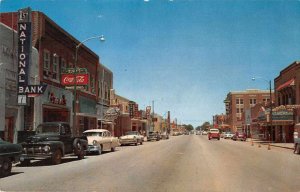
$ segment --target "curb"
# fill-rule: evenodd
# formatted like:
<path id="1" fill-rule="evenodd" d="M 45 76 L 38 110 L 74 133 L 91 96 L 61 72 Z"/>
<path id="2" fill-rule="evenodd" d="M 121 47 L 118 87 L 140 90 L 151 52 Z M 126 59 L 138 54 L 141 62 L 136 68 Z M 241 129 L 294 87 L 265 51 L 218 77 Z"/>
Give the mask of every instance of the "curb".
<path id="1" fill-rule="evenodd" d="M 270 146 L 275 147 L 287 149 L 292 150 L 294 150 L 294 147 L 289 147 L 285 146 L 275 145 L 271 143 Z M 270 143 L 266 143 L 262 142 L 259 144 L 263 145 L 267 145 Z M 254 141 L 254 142 L 252 143 L 257 144 L 259 143 Z M 248 140 L 246 141 L 251 143 L 251 139 L 249 142 Z"/>

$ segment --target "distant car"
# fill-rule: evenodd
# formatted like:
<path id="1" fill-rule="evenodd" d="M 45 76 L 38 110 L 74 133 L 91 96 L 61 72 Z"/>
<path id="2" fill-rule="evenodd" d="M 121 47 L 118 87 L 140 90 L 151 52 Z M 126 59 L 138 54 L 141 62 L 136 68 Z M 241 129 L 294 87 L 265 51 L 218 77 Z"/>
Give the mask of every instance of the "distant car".
<path id="1" fill-rule="evenodd" d="M 125 145 L 134 144 L 137 146 L 139 142 L 142 146 L 144 140 L 144 136 L 142 135 L 137 131 L 129 131 L 124 134 L 126 135 L 124 135 L 119 138 L 120 142 L 121 145 Z"/>
<path id="2" fill-rule="evenodd" d="M 161 138 L 164 139 L 169 139 L 169 134 L 167 132 L 163 132 L 161 135 Z"/>
<path id="3" fill-rule="evenodd" d="M 196 131 L 196 135 L 200 135 L 202 133 L 200 131 Z"/>
<path id="4" fill-rule="evenodd" d="M 147 139 L 147 141 L 151 141 L 156 140 L 154 141 L 159 141 L 161 138 L 160 134 L 157 132 L 149 132 Z"/>
<path id="5" fill-rule="evenodd" d="M 207 135 L 209 133 L 207 131 L 203 131 L 202 134 L 203 135 Z"/>
<path id="6" fill-rule="evenodd" d="M 0 177 L 8 176 L 11 172 L 12 168 L 12 163 L 15 162 L 19 162 L 20 156 L 22 153 L 22 146 L 18 144 L 14 144 L 4 141 L 0 138 Z"/>
<path id="7" fill-rule="evenodd" d="M 105 129 L 91 129 L 83 132 L 83 134 L 87 137 L 88 141 L 88 147 L 87 152 L 92 153 L 92 152 L 96 152 L 98 155 L 102 154 L 103 151 L 115 151 L 115 148 L 119 146 L 120 146 L 119 139 L 115 137 L 113 137 L 109 131 Z"/>
<path id="8" fill-rule="evenodd" d="M 244 132 L 237 132 L 232 136 L 232 140 L 237 141 L 238 140 L 242 141 L 246 141 L 247 137 L 246 138 L 246 133 Z"/>
<path id="9" fill-rule="evenodd" d="M 230 139 L 235 135 L 231 132 L 225 132 L 223 138 L 226 139 L 230 138 Z"/>
<path id="10" fill-rule="evenodd" d="M 217 139 L 220 140 L 220 133 L 219 129 L 210 129 L 208 134 L 208 138 L 209 140 L 213 139 Z"/>
<path id="11" fill-rule="evenodd" d="M 179 136 L 181 134 L 179 132 L 175 131 L 173 132 L 173 136 Z"/>

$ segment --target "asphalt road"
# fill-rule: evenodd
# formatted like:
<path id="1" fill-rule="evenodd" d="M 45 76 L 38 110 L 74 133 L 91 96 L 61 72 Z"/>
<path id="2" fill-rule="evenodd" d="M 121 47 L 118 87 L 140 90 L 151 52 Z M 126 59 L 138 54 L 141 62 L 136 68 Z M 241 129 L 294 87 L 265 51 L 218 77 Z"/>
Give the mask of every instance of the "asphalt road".
<path id="1" fill-rule="evenodd" d="M 144 142 L 144 145 L 119 147 L 116 152 L 105 153 L 99 156 L 95 155 L 89 155 L 84 160 L 80 160 L 69 158 L 65 159 L 61 165 L 48 165 L 44 162 L 35 162 L 29 167 L 22 167 L 17 164 L 13 168 L 13 175 L 0 179 L 0 191 L 73 191 L 136 192 L 152 192 L 167 191 L 165 192 L 204 191 L 225 191 L 232 192 L 251 191 L 255 192 L 260 191 L 264 192 L 271 191 L 286 192 L 291 191 L 296 192 L 300 192 L 300 156 L 293 154 L 291 150 L 285 149 L 273 148 L 269 150 L 264 146 L 260 148 L 253 146 L 248 142 L 244 142 L 220 139 L 222 140 L 213 140 L 209 141 L 206 136 L 188 135 L 174 137 L 157 142 Z"/>

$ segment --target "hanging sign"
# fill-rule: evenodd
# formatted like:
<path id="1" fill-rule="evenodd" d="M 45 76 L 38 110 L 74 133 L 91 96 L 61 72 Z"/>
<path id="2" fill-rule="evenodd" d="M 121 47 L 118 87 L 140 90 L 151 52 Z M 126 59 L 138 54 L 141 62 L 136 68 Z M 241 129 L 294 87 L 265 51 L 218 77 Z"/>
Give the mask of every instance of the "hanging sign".
<path id="1" fill-rule="evenodd" d="M 17 80 L 18 86 L 18 105 L 27 105 L 27 94 L 43 94 L 46 88 L 46 85 L 28 85 L 29 69 L 31 62 L 31 51 L 32 47 L 31 42 L 32 42 L 31 33 L 32 30 L 31 25 L 31 10 L 30 8 L 26 8 L 24 9 L 20 9 L 18 12 L 18 53 L 17 57 L 18 67 L 18 76 Z"/>

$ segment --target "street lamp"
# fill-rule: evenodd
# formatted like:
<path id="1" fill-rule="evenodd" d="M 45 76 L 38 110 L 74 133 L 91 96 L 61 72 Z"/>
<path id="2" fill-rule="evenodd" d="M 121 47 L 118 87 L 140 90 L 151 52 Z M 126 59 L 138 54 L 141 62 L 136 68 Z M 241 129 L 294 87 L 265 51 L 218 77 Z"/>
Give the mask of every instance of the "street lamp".
<path id="1" fill-rule="evenodd" d="M 273 132 L 272 117 L 272 96 L 271 89 L 272 91 L 271 84 L 271 80 L 269 80 L 269 81 L 261 77 L 253 77 L 252 80 L 255 81 L 257 79 L 262 79 L 267 82 L 269 83 L 269 89 L 270 105 L 270 113 L 269 117 L 270 123 L 270 132 L 272 133 L 269 133 L 269 143 L 268 148 L 270 151 L 270 147 L 271 137 L 270 139 L 271 135 L 273 138 Z"/>
<path id="2" fill-rule="evenodd" d="M 98 36 L 94 36 L 86 39 L 82 41 L 77 45 L 76 46 L 75 55 L 74 72 L 73 71 L 74 77 L 74 91 L 73 108 L 73 128 L 74 133 L 76 130 L 76 132 L 80 131 L 77 129 L 76 122 L 76 105 L 78 101 L 77 100 L 77 65 L 78 55 L 78 51 L 80 47 L 84 42 L 94 39 L 98 39 L 102 42 L 106 41 L 105 40 L 104 36 L 102 35 Z"/>

